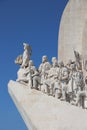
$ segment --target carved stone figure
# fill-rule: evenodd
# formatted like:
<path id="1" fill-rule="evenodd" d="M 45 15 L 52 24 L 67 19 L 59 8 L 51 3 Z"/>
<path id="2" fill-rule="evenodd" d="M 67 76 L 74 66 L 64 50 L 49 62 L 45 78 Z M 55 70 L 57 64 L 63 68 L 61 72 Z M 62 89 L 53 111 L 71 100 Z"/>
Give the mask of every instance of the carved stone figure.
<path id="1" fill-rule="evenodd" d="M 59 72 L 58 64 L 57 60 L 53 60 L 53 57 L 52 60 L 52 67 L 51 67 L 49 71 L 48 69 L 48 74 L 47 78 L 44 83 L 47 87 L 47 91 L 49 88 L 49 94 L 53 96 L 54 94 L 55 96 L 55 92 L 58 87 L 57 88 L 58 83 L 57 85 L 58 80 L 58 76 Z M 56 83 L 56 87 L 55 85 Z"/>
<path id="2" fill-rule="evenodd" d="M 28 85 L 32 88 L 33 87 L 33 83 L 32 76 L 34 73 L 35 69 L 36 69 L 32 60 L 29 61 L 29 66 L 27 68 L 27 73 L 28 73 L 27 77 L 28 81 Z"/>
<path id="3" fill-rule="evenodd" d="M 82 91 L 78 91 L 75 104 L 74 105 L 84 108 L 85 108 L 85 104 L 84 101 L 85 103 L 85 98 L 87 98 L 87 89 L 86 91 L 84 90 Z"/>
<path id="4" fill-rule="evenodd" d="M 23 43 L 24 47 L 23 57 L 23 61 L 21 66 L 22 68 L 28 66 L 28 65 L 30 58 L 32 52 L 31 47 L 29 44 L 25 43 Z"/>
<path id="5" fill-rule="evenodd" d="M 15 64 L 17 64 L 21 65 L 23 61 L 22 56 L 23 55 L 19 55 L 19 57 L 18 55 L 15 61 Z"/>
<path id="6" fill-rule="evenodd" d="M 61 78 L 60 79 L 62 87 L 62 95 L 61 100 L 66 101 L 67 91 L 69 80 L 69 72 L 67 68 L 68 67 L 62 67 L 61 72 Z"/>
<path id="7" fill-rule="evenodd" d="M 41 78 L 39 74 L 38 70 L 35 70 L 33 76 L 32 74 L 33 84 L 33 88 L 38 89 L 40 90 L 41 88 L 40 89 L 41 83 Z"/>
<path id="8" fill-rule="evenodd" d="M 80 106 L 83 106 L 83 102 L 85 102 L 80 100 L 83 100 L 84 93 L 85 87 L 83 76 L 83 73 L 81 72 L 77 72 L 76 75 L 75 82 L 76 86 L 76 90 L 74 90 L 74 93 L 76 97 L 75 100 L 75 102 L 72 102 L 72 104 Z"/>
<path id="9" fill-rule="evenodd" d="M 53 96 L 56 98 L 60 99 L 62 95 L 62 87 L 61 82 L 57 79 L 56 81 L 55 79 L 53 90 Z"/>
<path id="10" fill-rule="evenodd" d="M 28 83 L 27 74 L 28 74 L 27 69 L 28 68 L 20 68 L 17 73 L 17 80 L 16 81 L 23 83 Z"/>
<path id="11" fill-rule="evenodd" d="M 87 70 L 87 60 L 85 59 L 83 59 L 83 68 L 86 72 Z"/>
<path id="12" fill-rule="evenodd" d="M 62 62 L 61 60 L 58 64 L 59 68 L 59 72 L 58 79 L 60 80 L 62 76 L 62 69 L 64 66 L 63 60 Z"/>
<path id="13" fill-rule="evenodd" d="M 39 71 L 41 78 L 41 82 L 43 85 L 43 83 L 47 78 L 47 72 L 51 67 L 50 63 L 48 61 L 47 56 L 43 56 L 42 58 L 42 62 L 39 67 Z"/>
<path id="14" fill-rule="evenodd" d="M 75 82 L 77 70 L 76 72 L 76 65 L 73 61 L 70 66 L 69 72 L 70 70 L 69 77 L 69 81 L 67 90 L 69 101 L 70 103 L 74 98 L 76 93 L 76 89 L 77 87 Z"/>
<path id="15" fill-rule="evenodd" d="M 81 72 L 77 72 L 76 75 L 76 80 L 75 80 L 77 88 L 76 87 L 76 92 L 77 102 L 76 100 L 77 103 L 75 104 L 80 103 L 78 101 L 78 97 L 80 93 L 84 90 L 84 84 L 85 86 L 83 78 L 83 73 Z"/>
<path id="16" fill-rule="evenodd" d="M 33 88 L 38 89 L 38 85 L 42 84 L 41 83 L 41 79 L 39 75 L 39 73 L 35 66 L 34 65 L 33 61 L 31 59 L 29 62 L 28 72 L 29 70 L 27 77 L 29 83 L 29 87 L 30 85 L 32 89 Z"/>
<path id="17" fill-rule="evenodd" d="M 79 53 L 80 52 L 74 51 L 75 59 L 77 70 L 82 70 L 82 67 L 81 56 Z"/>
<path id="18" fill-rule="evenodd" d="M 52 57 L 52 64 L 54 62 L 58 62 L 56 57 Z"/>
<path id="19" fill-rule="evenodd" d="M 84 75 L 84 69 L 86 70 L 87 65 L 86 60 L 84 61 L 80 55 L 79 52 L 75 51 L 74 52 L 75 56 L 75 60 L 73 61 L 70 59 L 66 65 L 64 65 L 63 61 L 58 62 L 56 57 L 52 57 L 52 64 L 49 63 L 48 60 L 47 56 L 45 54 L 42 58 L 42 62 L 37 70 L 32 60 L 30 60 L 30 57 L 32 52 L 31 48 L 28 44 L 24 43 L 24 51 L 23 55 L 20 55 L 16 58 L 15 63 L 21 65 L 17 73 L 17 80 L 18 82 L 26 84 L 30 88 L 42 91 L 47 94 L 54 97 L 64 101 L 68 101 L 70 103 L 74 105 L 81 106 L 84 108 L 87 108 L 86 103 L 85 103 L 87 100 L 87 75 L 84 83 L 84 78 L 86 74 L 86 72 Z M 83 64 L 83 69 L 82 66 L 82 59 L 84 63 Z"/>
<path id="20" fill-rule="evenodd" d="M 70 59 L 66 65 L 66 66 L 70 72 L 72 70 L 71 67 L 71 65 L 75 63 L 75 62 Z"/>

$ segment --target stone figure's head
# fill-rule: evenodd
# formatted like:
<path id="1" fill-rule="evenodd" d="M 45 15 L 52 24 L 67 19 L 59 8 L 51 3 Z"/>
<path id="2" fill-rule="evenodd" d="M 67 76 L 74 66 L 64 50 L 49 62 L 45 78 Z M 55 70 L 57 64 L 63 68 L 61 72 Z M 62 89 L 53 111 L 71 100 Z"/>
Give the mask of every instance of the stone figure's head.
<path id="1" fill-rule="evenodd" d="M 63 61 L 60 61 L 58 64 L 58 66 L 61 67 L 59 68 L 64 67 L 64 65 Z"/>
<path id="2" fill-rule="evenodd" d="M 52 63 L 53 67 L 54 67 L 58 66 L 58 62 L 56 58 L 57 57 L 52 57 Z"/>
<path id="3" fill-rule="evenodd" d="M 71 70 L 76 70 L 76 64 L 74 63 L 73 62 L 70 66 Z"/>
<path id="4" fill-rule="evenodd" d="M 33 60 L 29 60 L 29 67 L 32 66 L 34 66 Z"/>
<path id="5" fill-rule="evenodd" d="M 29 44 L 25 43 L 23 43 L 24 49 L 25 51 L 27 49 L 28 51 L 30 47 Z"/>
<path id="6" fill-rule="evenodd" d="M 42 63 L 44 63 L 48 61 L 48 59 L 46 55 L 45 54 L 42 58 Z"/>
<path id="7" fill-rule="evenodd" d="M 53 62 L 52 66 L 54 67 L 58 67 L 58 62 L 56 61 L 54 62 Z"/>
<path id="8" fill-rule="evenodd" d="M 57 58 L 56 57 L 52 57 L 52 63 L 57 61 Z"/>
<path id="9" fill-rule="evenodd" d="M 69 70 L 65 67 L 63 69 L 63 75 L 68 75 L 69 74 Z"/>
<path id="10" fill-rule="evenodd" d="M 72 60 L 70 59 L 67 64 L 69 67 L 72 63 Z"/>

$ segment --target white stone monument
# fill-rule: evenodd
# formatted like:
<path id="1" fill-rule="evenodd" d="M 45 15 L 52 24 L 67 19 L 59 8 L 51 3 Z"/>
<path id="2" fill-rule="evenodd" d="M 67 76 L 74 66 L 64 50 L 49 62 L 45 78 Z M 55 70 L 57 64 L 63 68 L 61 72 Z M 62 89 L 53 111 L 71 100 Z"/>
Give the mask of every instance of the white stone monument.
<path id="1" fill-rule="evenodd" d="M 58 43 L 58 59 L 60 60 L 64 60 L 62 61 L 67 62 L 70 58 L 73 59 L 74 59 L 74 56 L 73 51 L 75 50 L 79 52 L 84 58 L 87 57 L 87 0 L 69 0 L 68 4 L 66 6 L 61 19 L 59 34 Z"/>
<path id="2" fill-rule="evenodd" d="M 62 102 L 57 99 L 56 99 L 53 97 L 46 95 L 39 91 L 30 89 L 26 86 L 22 84 L 12 81 L 10 81 L 8 85 L 8 89 L 9 93 L 13 100 L 22 117 L 25 122 L 26 125 L 29 130 L 87 130 L 87 110 L 82 109 L 75 106 L 71 106 L 71 104 L 64 102 Z"/>
<path id="3" fill-rule="evenodd" d="M 85 109 L 79 108 L 81 107 L 86 108 L 83 104 L 87 105 L 87 75 L 84 79 L 84 75 L 83 71 L 84 70 L 79 67 L 82 62 L 79 58 L 79 53 L 81 54 L 82 58 L 86 60 L 87 53 L 86 48 L 87 50 L 86 40 L 87 42 L 87 33 L 86 29 L 87 23 L 87 0 L 69 0 L 69 1 L 64 11 L 61 21 L 60 25 L 59 38 L 59 45 L 58 54 L 59 60 L 63 60 L 66 64 L 69 59 L 74 60 L 74 52 L 76 57 L 76 61 L 68 63 L 67 66 L 64 66 L 63 62 L 58 62 L 56 58 L 54 56 L 52 59 L 52 66 L 48 61 L 47 56 L 43 56 L 42 58 L 42 62 L 38 70 L 34 65 L 32 60 L 30 60 L 31 52 L 31 48 L 28 44 L 24 44 L 24 51 L 23 55 L 19 55 L 15 61 L 15 63 L 20 65 L 20 69 L 18 71 L 18 76 L 16 81 L 9 81 L 8 86 L 8 91 L 13 100 L 21 115 L 26 125 L 29 130 L 87 130 L 87 110 Z M 42 88 L 44 88 L 43 91 L 42 90 L 41 92 Z M 28 47 L 29 49 L 25 48 Z M 87 68 L 87 63 L 86 66 Z M 78 106 L 73 106 L 76 105 Z"/>

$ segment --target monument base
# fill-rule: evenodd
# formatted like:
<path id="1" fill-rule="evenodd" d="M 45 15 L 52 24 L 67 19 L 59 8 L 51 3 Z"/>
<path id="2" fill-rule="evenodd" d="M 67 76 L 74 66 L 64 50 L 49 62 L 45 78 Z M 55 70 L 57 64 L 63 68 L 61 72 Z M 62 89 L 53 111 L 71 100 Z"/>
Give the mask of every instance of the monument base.
<path id="1" fill-rule="evenodd" d="M 55 97 L 48 96 L 39 91 L 33 89 L 29 89 L 28 86 L 26 86 L 17 82 L 13 81 L 9 81 L 8 85 L 8 89 L 9 93 L 13 100 L 27 126 L 29 130 L 87 130 L 87 110 L 84 110 L 75 106 L 73 106 L 66 102 L 64 102 L 54 98 Z"/>

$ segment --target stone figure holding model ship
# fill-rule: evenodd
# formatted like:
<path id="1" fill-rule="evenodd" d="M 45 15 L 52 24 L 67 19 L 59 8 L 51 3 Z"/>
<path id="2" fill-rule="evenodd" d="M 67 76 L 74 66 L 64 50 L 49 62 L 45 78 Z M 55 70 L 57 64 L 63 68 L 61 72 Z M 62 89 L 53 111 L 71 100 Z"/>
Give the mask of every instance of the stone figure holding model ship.
<path id="1" fill-rule="evenodd" d="M 26 68 L 28 65 L 32 52 L 32 50 L 30 45 L 26 43 L 23 43 L 24 49 L 24 50 L 23 54 L 22 54 L 18 56 L 17 57 L 15 61 L 15 63 L 21 65 L 22 68 Z"/>

